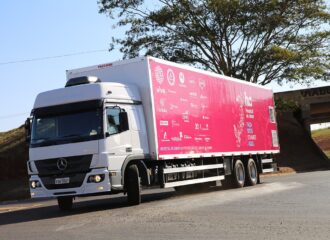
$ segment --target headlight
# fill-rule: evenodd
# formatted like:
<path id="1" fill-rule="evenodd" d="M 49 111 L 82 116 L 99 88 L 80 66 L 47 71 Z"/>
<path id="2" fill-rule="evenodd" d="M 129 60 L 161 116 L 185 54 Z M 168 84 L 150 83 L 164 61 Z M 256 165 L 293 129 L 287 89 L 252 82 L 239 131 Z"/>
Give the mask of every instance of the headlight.
<path id="1" fill-rule="evenodd" d="M 30 187 L 33 189 L 40 187 L 41 187 L 41 185 L 39 181 L 31 181 L 30 183 Z"/>
<path id="2" fill-rule="evenodd" d="M 102 180 L 100 175 L 95 175 L 94 179 L 96 183 L 98 183 Z"/>
<path id="3" fill-rule="evenodd" d="M 105 177 L 105 175 L 103 174 L 99 174 L 97 175 L 92 175 L 88 177 L 88 182 L 99 183 L 103 181 Z"/>

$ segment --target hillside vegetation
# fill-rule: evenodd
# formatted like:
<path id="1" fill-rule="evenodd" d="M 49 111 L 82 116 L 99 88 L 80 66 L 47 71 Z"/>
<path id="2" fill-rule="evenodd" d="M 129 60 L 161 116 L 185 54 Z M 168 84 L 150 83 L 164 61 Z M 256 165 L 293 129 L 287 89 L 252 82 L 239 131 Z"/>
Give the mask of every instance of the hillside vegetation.
<path id="1" fill-rule="evenodd" d="M 23 141 L 24 141 L 24 129 L 22 125 L 21 127 L 11 130 L 7 132 L 0 132 L 0 153 L 2 153 L 9 149 L 15 148 L 17 146 Z"/>
<path id="2" fill-rule="evenodd" d="M 0 133 L 0 162 L 1 166 L 0 171 L 0 201 L 27 198 L 29 197 L 27 170 L 26 163 L 28 159 L 28 149 L 25 140 L 24 128 L 22 125 L 21 127 L 5 132 Z"/>
<path id="3" fill-rule="evenodd" d="M 1 170 L 0 180 L 14 179 L 18 179 L 25 178 L 27 175 L 26 163 L 28 159 L 28 149 L 25 142 L 24 131 L 24 127 L 23 126 L 4 133 L 0 133 L 0 161 L 2 166 Z"/>
<path id="4" fill-rule="evenodd" d="M 330 128 L 325 128 L 327 129 L 321 129 L 313 131 L 312 132 L 312 136 L 314 140 L 323 151 L 328 157 L 330 160 Z"/>

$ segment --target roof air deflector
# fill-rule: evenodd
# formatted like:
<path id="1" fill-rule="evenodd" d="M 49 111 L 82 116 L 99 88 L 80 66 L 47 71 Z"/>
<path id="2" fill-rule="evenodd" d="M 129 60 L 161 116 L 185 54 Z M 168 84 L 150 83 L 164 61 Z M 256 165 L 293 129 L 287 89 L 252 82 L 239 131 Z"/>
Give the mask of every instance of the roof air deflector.
<path id="1" fill-rule="evenodd" d="M 69 87 L 78 85 L 87 84 L 96 83 L 101 82 L 99 78 L 94 76 L 81 76 L 83 77 L 78 77 L 69 79 L 66 83 L 65 87 Z"/>

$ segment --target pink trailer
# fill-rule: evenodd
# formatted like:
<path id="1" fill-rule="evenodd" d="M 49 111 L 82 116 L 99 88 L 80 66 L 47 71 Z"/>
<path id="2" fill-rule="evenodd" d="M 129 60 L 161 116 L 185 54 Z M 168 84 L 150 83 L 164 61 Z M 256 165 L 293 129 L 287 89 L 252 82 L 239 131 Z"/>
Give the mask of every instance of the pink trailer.
<path id="1" fill-rule="evenodd" d="M 279 148 L 272 91 L 257 85 L 220 75 L 150 58 L 149 62 L 151 74 L 152 88 L 159 159 L 171 159 L 176 158 L 245 155 L 271 153 L 277 153 Z"/>

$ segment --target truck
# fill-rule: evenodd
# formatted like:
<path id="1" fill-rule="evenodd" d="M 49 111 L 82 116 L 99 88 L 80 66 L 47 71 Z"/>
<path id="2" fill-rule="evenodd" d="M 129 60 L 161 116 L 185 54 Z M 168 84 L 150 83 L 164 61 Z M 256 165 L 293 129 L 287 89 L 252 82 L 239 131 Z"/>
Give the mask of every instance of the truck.
<path id="1" fill-rule="evenodd" d="M 183 189 L 195 184 L 209 185 L 220 184 L 235 187 L 253 186 L 260 182 L 260 174 L 277 170 L 275 158 L 279 148 L 275 110 L 272 91 L 262 86 L 188 66 L 147 56 L 66 71 L 67 79 L 65 87 L 40 93 L 36 98 L 31 115 L 25 122 L 29 152 L 28 169 L 31 198 L 56 197 L 61 210 L 72 209 L 74 197 L 119 193 L 127 194 L 128 205 L 136 205 L 141 203 L 141 189 L 153 187 Z"/>

